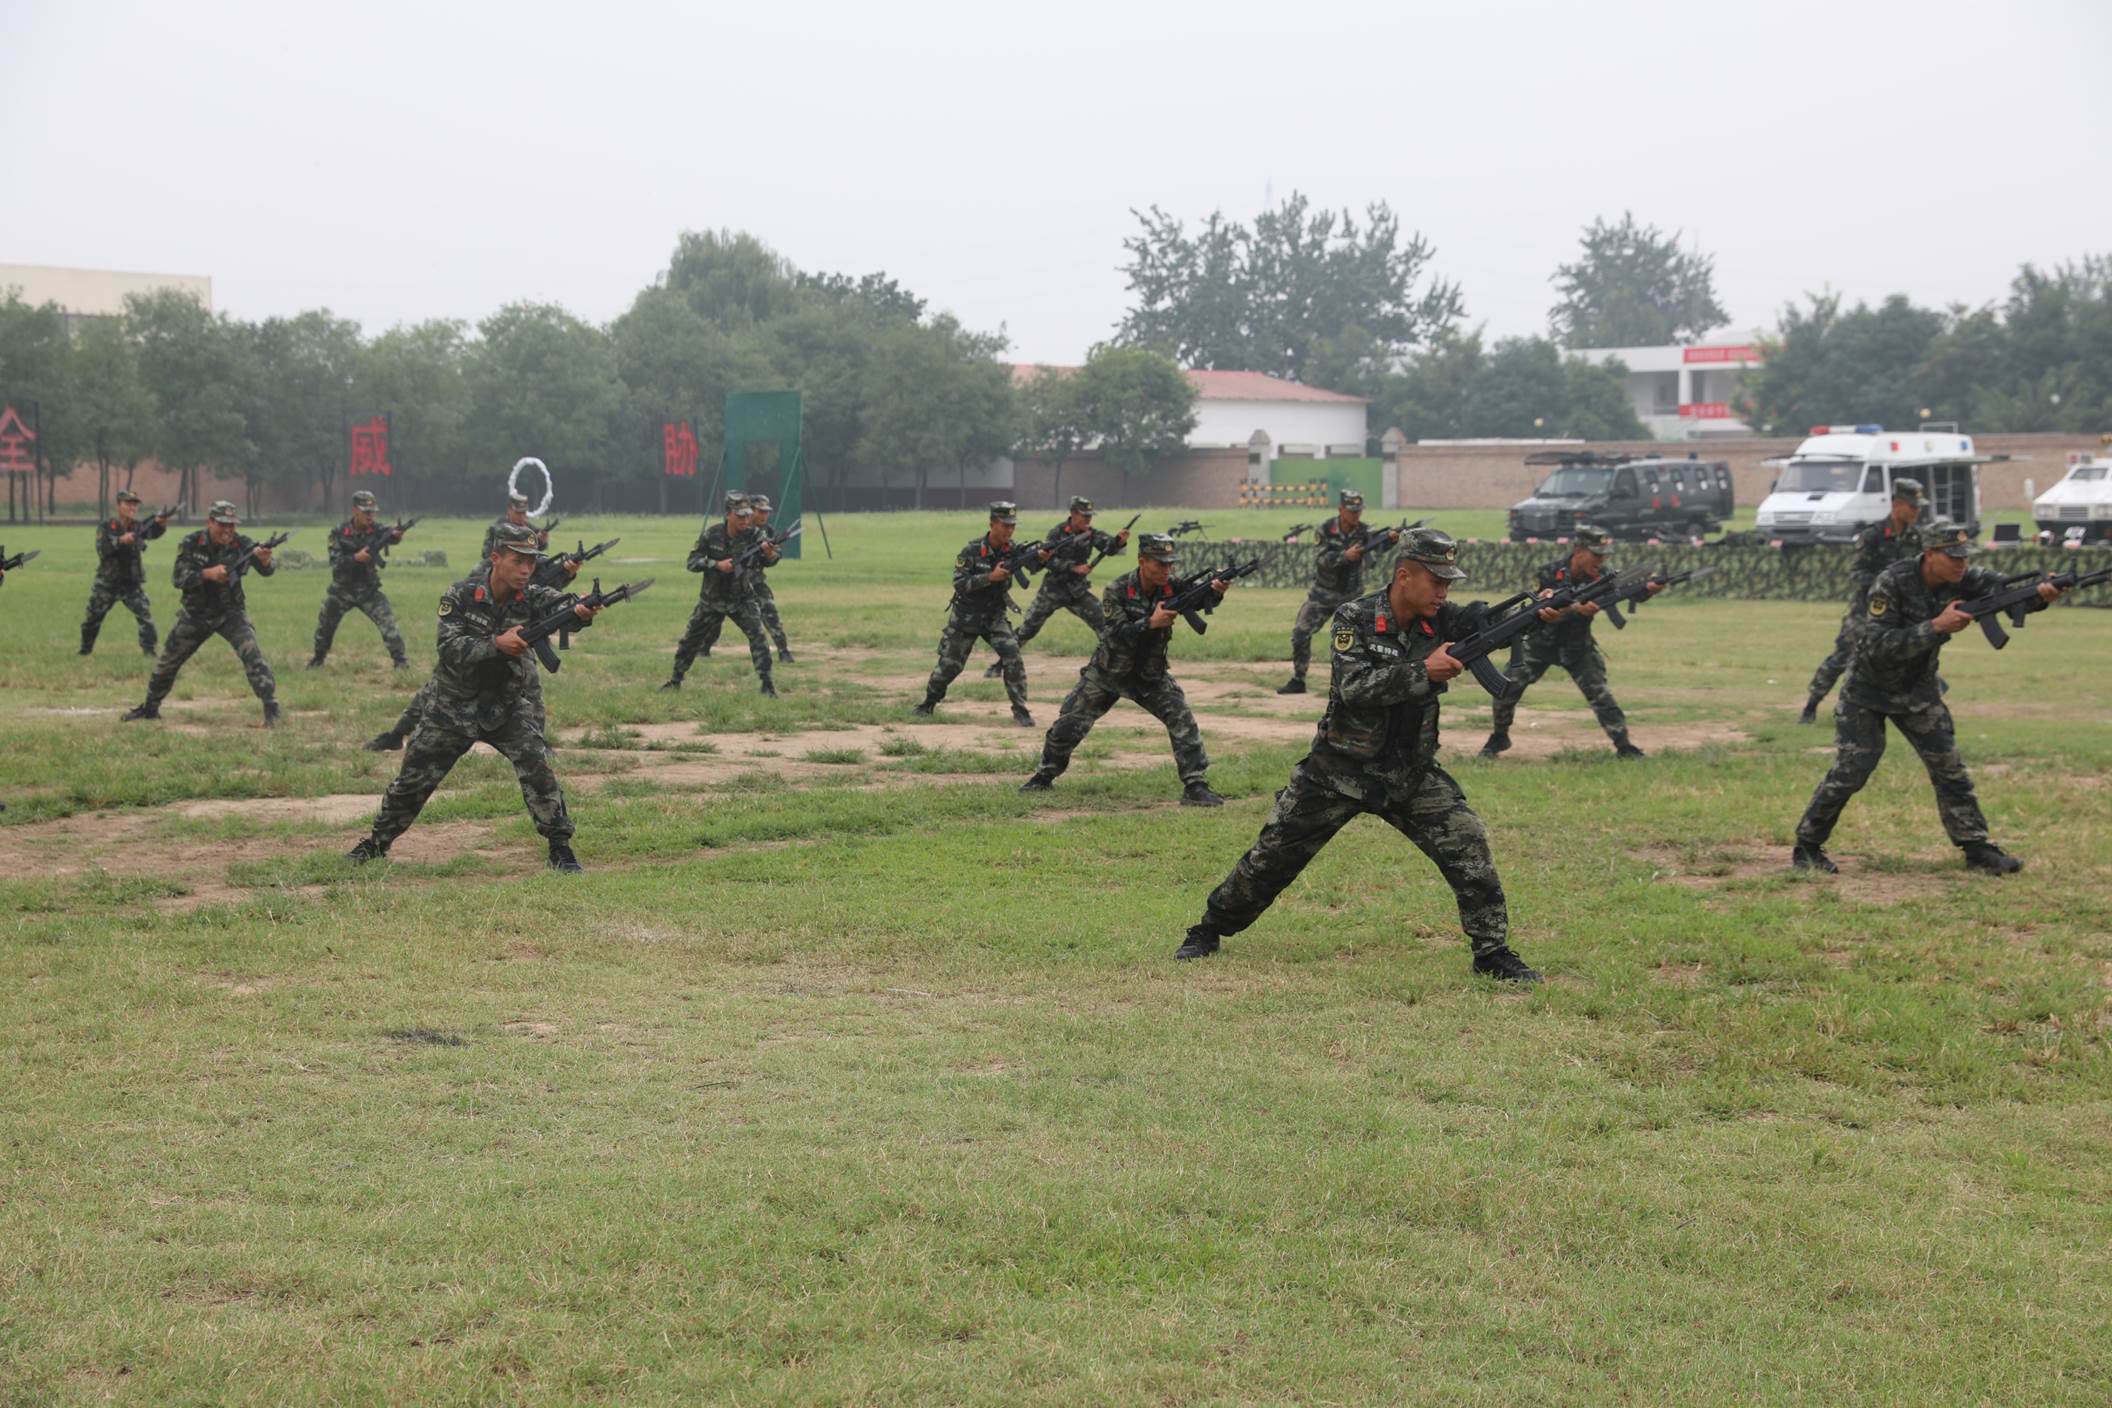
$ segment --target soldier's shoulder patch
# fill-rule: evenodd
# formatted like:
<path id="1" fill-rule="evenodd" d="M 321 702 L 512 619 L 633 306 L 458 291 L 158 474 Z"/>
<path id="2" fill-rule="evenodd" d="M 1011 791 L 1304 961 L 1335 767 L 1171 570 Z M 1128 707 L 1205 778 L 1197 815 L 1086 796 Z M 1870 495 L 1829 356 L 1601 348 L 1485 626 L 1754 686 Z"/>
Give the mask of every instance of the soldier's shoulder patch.
<path id="1" fill-rule="evenodd" d="M 1887 613 L 1889 606 L 1887 598 L 1880 596 L 1873 596 L 1869 602 L 1869 613 L 1875 617 L 1882 617 Z"/>
<path id="2" fill-rule="evenodd" d="M 437 614 L 441 617 L 445 617 L 451 614 L 454 608 L 453 598 L 444 596 L 440 601 Z"/>
<path id="3" fill-rule="evenodd" d="M 1353 649 L 1357 642 L 1357 633 L 1354 628 L 1346 625 L 1338 625 L 1333 636 L 1333 648 L 1337 651 L 1347 651 Z"/>

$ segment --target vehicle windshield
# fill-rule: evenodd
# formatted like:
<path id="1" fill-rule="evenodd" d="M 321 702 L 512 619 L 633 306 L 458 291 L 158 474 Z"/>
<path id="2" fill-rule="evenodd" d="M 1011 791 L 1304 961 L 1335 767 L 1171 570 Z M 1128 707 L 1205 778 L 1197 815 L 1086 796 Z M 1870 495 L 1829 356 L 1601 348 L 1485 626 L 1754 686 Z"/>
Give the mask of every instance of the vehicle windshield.
<path id="1" fill-rule="evenodd" d="M 2072 482 L 2102 481 L 2106 479 L 2108 471 L 2112 466 L 2083 466 L 2075 469 L 2069 477 Z"/>
<path id="2" fill-rule="evenodd" d="M 1585 466 L 1566 466 L 1556 470 L 1536 489 L 1536 496 L 1561 498 L 1586 496 L 1602 493 L 1606 490 L 1612 471 L 1606 468 Z"/>
<path id="3" fill-rule="evenodd" d="M 1778 492 L 1853 492 L 1861 482 L 1864 466 L 1861 462 L 1844 460 L 1812 460 L 1792 462 L 1786 468 L 1776 486 Z"/>

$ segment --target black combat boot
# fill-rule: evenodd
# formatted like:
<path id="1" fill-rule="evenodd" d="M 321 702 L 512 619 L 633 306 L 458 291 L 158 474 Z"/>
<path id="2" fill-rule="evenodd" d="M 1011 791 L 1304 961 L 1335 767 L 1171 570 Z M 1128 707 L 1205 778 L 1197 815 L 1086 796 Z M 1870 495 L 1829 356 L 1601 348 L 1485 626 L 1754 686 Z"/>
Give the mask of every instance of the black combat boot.
<path id="1" fill-rule="evenodd" d="M 1219 936 L 1201 924 L 1189 928 L 1184 941 L 1177 949 L 1173 957 L 1178 961 L 1206 958 L 1216 954 L 1221 947 Z"/>
<path id="2" fill-rule="evenodd" d="M 1055 775 L 1042 769 L 1038 769 L 1017 789 L 1023 793 L 1051 791 Z"/>
<path id="3" fill-rule="evenodd" d="M 275 700 L 266 700 L 263 705 L 263 728 L 270 729 L 277 727 L 282 717 L 282 708 Z"/>
<path id="4" fill-rule="evenodd" d="M 1508 945 L 1475 953 L 1473 960 L 1473 971 L 1478 975 L 1488 976 L 1497 980 L 1525 984 L 1537 984 L 1543 981 L 1541 973 L 1530 968 Z"/>
<path id="5" fill-rule="evenodd" d="M 1961 847 L 1967 868 L 1997 875 L 2004 875 L 2019 872 L 2025 863 L 2019 858 L 2010 855 L 1990 842 L 1971 842 Z"/>
<path id="6" fill-rule="evenodd" d="M 402 735 L 392 728 L 379 734 L 362 745 L 363 751 L 380 752 L 396 751 L 403 748 L 405 740 Z"/>
<path id="7" fill-rule="evenodd" d="M 1815 871 L 1826 874 L 1838 874 L 1838 866 L 1824 851 L 1820 844 L 1799 842 L 1795 846 L 1792 853 L 1792 864 L 1794 869 Z"/>
<path id="8" fill-rule="evenodd" d="M 554 838 L 549 841 L 548 868 L 563 873 L 583 873 L 583 867 L 566 841 Z"/>
<path id="9" fill-rule="evenodd" d="M 312 671 L 322 669 L 326 662 L 326 657 L 319 654 L 314 656 L 305 664 L 305 669 Z"/>
<path id="10" fill-rule="evenodd" d="M 141 638 L 141 648 L 145 656 L 151 660 L 158 655 L 158 644 L 153 635 L 149 634 Z"/>
<path id="11" fill-rule="evenodd" d="M 345 856 L 353 865 L 362 865 L 370 861 L 385 858 L 387 851 L 387 847 L 371 835 L 361 839 Z"/>
<path id="12" fill-rule="evenodd" d="M 679 691 L 682 687 L 682 680 L 679 675 L 671 678 L 659 687 L 660 692 Z"/>
<path id="13" fill-rule="evenodd" d="M 1615 741 L 1616 757 L 1625 760 L 1640 759 L 1647 757 L 1646 753 L 1623 736 Z"/>
<path id="14" fill-rule="evenodd" d="M 98 631 L 85 626 L 81 630 L 81 636 L 78 654 L 82 656 L 88 656 L 92 654 Z"/>
<path id="15" fill-rule="evenodd" d="M 1287 683 L 1277 689 L 1276 693 L 1280 695 L 1299 695 L 1309 692 L 1303 675 L 1294 675 Z"/>
<path id="16" fill-rule="evenodd" d="M 984 671 L 984 679 L 997 679 L 1002 677 L 1003 666 L 1001 661 L 992 664 Z"/>
<path id="17" fill-rule="evenodd" d="M 939 701 L 939 696 L 928 692 L 924 700 L 913 708 L 913 713 L 919 716 L 926 717 L 932 716 Z"/>
<path id="18" fill-rule="evenodd" d="M 1507 731 L 1496 731 L 1491 733 L 1479 752 L 1480 758 L 1493 759 L 1512 747 Z"/>
<path id="19" fill-rule="evenodd" d="M 1225 799 L 1210 788 L 1206 782 L 1200 780 L 1186 784 L 1179 804 L 1186 806 L 1215 807 L 1224 805 Z"/>
<path id="20" fill-rule="evenodd" d="M 161 718 L 157 702 L 149 701 L 126 712 L 122 717 L 122 721 L 157 721 Z"/>
<path id="21" fill-rule="evenodd" d="M 787 646 L 779 645 L 777 652 L 777 658 L 780 663 L 789 664 L 794 662 L 794 656 Z"/>
<path id="22" fill-rule="evenodd" d="M 411 663 L 408 659 L 399 657 L 392 660 L 392 669 L 400 671 L 412 668 Z"/>
<path id="23" fill-rule="evenodd" d="M 1023 728 L 1032 728 L 1036 726 L 1031 714 L 1024 706 L 1013 706 L 1011 711 L 1013 723 L 1017 726 Z"/>
<path id="24" fill-rule="evenodd" d="M 1820 697 L 1814 696 L 1808 699 L 1799 716 L 1797 721 L 1799 725 L 1812 725 L 1816 723 L 1818 710 L 1821 702 Z"/>
<path id="25" fill-rule="evenodd" d="M 763 696 L 773 698 L 777 697 L 777 692 L 770 677 L 761 677 L 759 693 Z"/>

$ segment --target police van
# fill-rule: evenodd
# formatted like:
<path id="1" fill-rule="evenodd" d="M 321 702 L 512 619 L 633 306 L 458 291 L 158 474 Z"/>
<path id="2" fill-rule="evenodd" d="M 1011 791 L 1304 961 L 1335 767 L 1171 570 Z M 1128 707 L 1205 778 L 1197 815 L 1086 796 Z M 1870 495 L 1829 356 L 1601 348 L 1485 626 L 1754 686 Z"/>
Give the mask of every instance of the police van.
<path id="1" fill-rule="evenodd" d="M 2112 539 L 2112 458 L 2070 453 L 2067 476 L 2033 500 L 2033 518 L 2039 531 L 2057 540 L 2103 542 Z"/>
<path id="2" fill-rule="evenodd" d="M 1816 426 L 1791 456 L 1766 462 L 1778 470 L 1778 478 L 1758 509 L 1756 526 L 1759 533 L 1787 544 L 1850 543 L 1863 528 L 1889 515 L 1894 482 L 1903 478 L 1919 481 L 1926 492 L 1924 518 L 1942 517 L 1979 531 L 1981 509 L 1978 466 L 2001 457 L 1976 454 L 1972 439 L 1952 426 L 1926 425 L 1916 432 L 1892 431 L 1870 424 L 1847 426 Z"/>

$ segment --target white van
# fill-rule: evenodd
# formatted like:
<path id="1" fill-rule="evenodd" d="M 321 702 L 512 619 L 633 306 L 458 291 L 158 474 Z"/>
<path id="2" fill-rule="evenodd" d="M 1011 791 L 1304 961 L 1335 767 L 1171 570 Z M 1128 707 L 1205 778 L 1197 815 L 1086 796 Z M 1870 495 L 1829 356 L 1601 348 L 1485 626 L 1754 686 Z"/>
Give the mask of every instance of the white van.
<path id="1" fill-rule="evenodd" d="M 1885 518 L 1890 512 L 1892 483 L 1903 477 L 1920 481 L 1926 494 L 1925 518 L 1942 517 L 1978 530 L 1981 511 L 1978 466 L 1992 458 L 1976 454 L 1971 438 L 1951 427 L 1927 426 L 1916 432 L 1886 431 L 1878 425 L 1820 426 L 1787 458 L 1768 462 L 1780 471 L 1771 491 L 1759 507 L 1756 528 L 1761 534 L 1788 544 L 1850 543 L 1863 527 Z"/>
<path id="2" fill-rule="evenodd" d="M 2080 529 L 2080 541 L 2101 542 L 2112 538 L 2112 459 L 2071 453 L 2067 475 L 2033 501 L 2033 514 L 2036 527 L 2043 533 L 2050 533 L 2055 540 L 2064 540 L 2072 530 Z"/>

